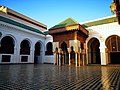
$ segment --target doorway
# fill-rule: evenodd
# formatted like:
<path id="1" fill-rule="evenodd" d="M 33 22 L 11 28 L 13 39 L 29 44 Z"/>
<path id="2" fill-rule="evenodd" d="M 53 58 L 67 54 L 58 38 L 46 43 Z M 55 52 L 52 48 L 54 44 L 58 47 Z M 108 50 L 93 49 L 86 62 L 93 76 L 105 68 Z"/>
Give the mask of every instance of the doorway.
<path id="1" fill-rule="evenodd" d="M 5 36 L 7 37 L 3 37 L 1 41 L 0 52 L 0 54 L 4 54 L 2 56 L 2 62 L 10 62 L 11 58 L 11 54 L 14 54 L 14 45 L 15 47 L 14 43 L 15 43 L 13 38 L 9 36 Z"/>
<path id="2" fill-rule="evenodd" d="M 98 39 L 97 38 L 93 38 L 89 40 L 91 41 L 88 42 L 88 64 L 101 64 L 100 51 L 99 46 L 100 48 L 100 44 Z"/>
<path id="3" fill-rule="evenodd" d="M 40 42 L 37 42 L 35 45 L 34 58 L 34 64 L 38 64 L 39 62 L 41 51 L 40 53 L 41 49 L 41 46 Z"/>
<path id="4" fill-rule="evenodd" d="M 106 39 L 106 43 L 105 43 L 107 47 L 108 53 L 108 63 L 111 64 L 120 64 L 120 37 L 116 35 L 113 35 L 111 36 Z"/>
<path id="5" fill-rule="evenodd" d="M 61 59 L 62 63 L 67 64 L 69 64 L 69 56 L 67 48 L 67 45 L 64 41 L 61 45 L 62 53 L 62 61 Z"/>

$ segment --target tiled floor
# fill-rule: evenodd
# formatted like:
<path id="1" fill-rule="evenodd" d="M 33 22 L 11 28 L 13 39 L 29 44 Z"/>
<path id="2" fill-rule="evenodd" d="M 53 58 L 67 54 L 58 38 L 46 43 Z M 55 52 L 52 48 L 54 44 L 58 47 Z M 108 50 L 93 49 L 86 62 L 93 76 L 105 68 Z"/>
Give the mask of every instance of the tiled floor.
<path id="1" fill-rule="evenodd" d="M 57 90 L 55 89 L 60 90 L 120 90 L 120 66 L 84 66 L 78 67 L 70 66 L 72 67 L 65 65 L 67 66 L 60 66 L 45 64 L 40 64 L 36 65 L 32 64 L 22 64 L 20 65 L 0 65 L 0 90 Z"/>

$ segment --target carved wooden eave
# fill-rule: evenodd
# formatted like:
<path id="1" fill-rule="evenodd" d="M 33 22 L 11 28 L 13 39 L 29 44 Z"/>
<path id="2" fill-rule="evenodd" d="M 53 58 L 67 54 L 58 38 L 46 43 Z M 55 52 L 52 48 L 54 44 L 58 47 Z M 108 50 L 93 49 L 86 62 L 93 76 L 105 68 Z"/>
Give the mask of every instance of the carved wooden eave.
<path id="1" fill-rule="evenodd" d="M 76 25 L 70 25 L 65 27 L 53 29 L 49 29 L 49 34 L 52 34 L 50 35 L 55 34 L 66 32 L 75 31 L 79 31 L 84 34 L 88 36 L 88 31 L 79 24 L 74 24 Z"/>

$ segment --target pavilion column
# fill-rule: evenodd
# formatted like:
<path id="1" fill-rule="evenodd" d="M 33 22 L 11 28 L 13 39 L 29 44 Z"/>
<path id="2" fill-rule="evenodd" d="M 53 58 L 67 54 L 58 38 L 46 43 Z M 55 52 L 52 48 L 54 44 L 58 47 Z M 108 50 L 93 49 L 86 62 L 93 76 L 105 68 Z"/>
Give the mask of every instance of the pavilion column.
<path id="1" fill-rule="evenodd" d="M 56 59 L 56 64 L 59 65 L 59 53 L 57 53 L 56 56 L 57 56 Z"/>
<path id="2" fill-rule="evenodd" d="M 58 56 L 59 58 L 58 54 L 59 56 L 58 52 L 58 48 L 56 48 L 54 52 L 54 65 L 58 65 Z"/>
<path id="3" fill-rule="evenodd" d="M 76 51 L 75 54 L 75 63 L 77 67 L 78 61 L 77 56 L 78 58 L 77 53 Z"/>
<path id="4" fill-rule="evenodd" d="M 58 64 L 57 63 L 57 53 L 55 51 L 54 56 L 54 65 Z"/>
<path id="5" fill-rule="evenodd" d="M 85 61 L 84 54 L 82 54 L 83 63 L 83 67 L 85 65 Z"/>
<path id="6" fill-rule="evenodd" d="M 65 52 L 64 57 L 64 64 L 66 64 L 66 58 L 67 60 L 66 54 Z"/>
<path id="7" fill-rule="evenodd" d="M 58 52 L 55 52 L 54 55 L 54 65 L 58 65 Z"/>
<path id="8" fill-rule="evenodd" d="M 60 49 L 58 49 L 59 55 L 58 61 L 58 65 L 61 66 L 62 62 L 61 64 L 62 56 L 62 50 Z"/>
<path id="9" fill-rule="evenodd" d="M 83 49 L 81 55 L 82 53 L 82 64 L 84 67 L 85 63 L 85 49 Z"/>
<path id="10" fill-rule="evenodd" d="M 59 53 L 58 49 L 59 45 L 59 42 L 53 42 L 53 46 L 54 58 L 54 64 L 57 65 L 59 64 Z"/>
<path id="11" fill-rule="evenodd" d="M 78 52 L 78 66 L 80 66 L 80 52 Z"/>
<path id="12" fill-rule="evenodd" d="M 65 57 L 63 50 L 61 53 L 61 65 L 64 65 Z"/>
<path id="13" fill-rule="evenodd" d="M 58 61 L 60 67 L 61 65 L 61 53 L 59 53 L 59 63 Z"/>
<path id="14" fill-rule="evenodd" d="M 69 57 L 69 65 L 71 65 L 70 54 L 71 51 L 69 47 L 68 49 Z"/>

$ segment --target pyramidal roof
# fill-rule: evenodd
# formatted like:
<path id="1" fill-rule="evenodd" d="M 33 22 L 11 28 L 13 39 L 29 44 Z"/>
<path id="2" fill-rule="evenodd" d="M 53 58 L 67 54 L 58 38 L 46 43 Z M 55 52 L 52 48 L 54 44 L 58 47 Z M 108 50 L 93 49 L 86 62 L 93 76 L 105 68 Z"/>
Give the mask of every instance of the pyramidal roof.
<path id="1" fill-rule="evenodd" d="M 71 25 L 80 24 L 78 22 L 71 18 L 69 18 L 65 20 L 56 25 L 49 29 L 55 29 L 65 27 Z"/>

